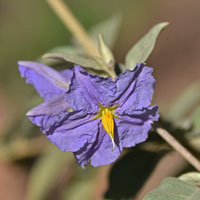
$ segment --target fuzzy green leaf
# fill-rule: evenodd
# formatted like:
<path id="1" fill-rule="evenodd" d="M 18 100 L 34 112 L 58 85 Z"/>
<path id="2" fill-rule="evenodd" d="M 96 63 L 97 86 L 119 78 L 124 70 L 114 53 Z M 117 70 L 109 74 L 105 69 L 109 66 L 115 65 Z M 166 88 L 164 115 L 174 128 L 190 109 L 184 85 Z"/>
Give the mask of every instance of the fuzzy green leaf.
<path id="1" fill-rule="evenodd" d="M 184 174 L 183 173 L 180 177 L 179 175 L 179 179 L 189 183 L 196 184 L 194 185 L 200 186 L 200 173 L 198 172 L 189 172 Z"/>
<path id="2" fill-rule="evenodd" d="M 200 190 L 196 185 L 185 182 L 176 178 L 166 178 L 157 189 L 153 190 L 146 195 L 144 199 L 145 200 L 199 200 L 200 198 Z"/>
<path id="3" fill-rule="evenodd" d="M 71 54 L 57 53 L 48 53 L 44 55 L 43 58 L 55 59 L 60 60 L 65 60 L 65 61 L 80 65 L 81 66 L 85 68 L 87 68 L 95 70 L 102 70 L 102 67 L 101 66 L 95 59 L 81 56 Z"/>
<path id="4" fill-rule="evenodd" d="M 126 56 L 125 61 L 126 69 L 128 69 L 132 70 L 136 65 L 136 63 L 138 63 L 145 62 L 151 53 L 155 45 L 157 37 L 158 37 L 160 33 L 169 23 L 167 22 L 163 22 L 156 25 L 151 29 L 150 29 L 148 33 L 137 42 L 129 51 Z"/>
<path id="5" fill-rule="evenodd" d="M 109 48 L 105 42 L 103 37 L 102 34 L 99 34 L 99 51 L 101 55 L 101 57 L 104 62 L 108 67 L 109 68 L 113 69 L 115 64 L 115 62 L 114 57 L 112 52 Z"/>

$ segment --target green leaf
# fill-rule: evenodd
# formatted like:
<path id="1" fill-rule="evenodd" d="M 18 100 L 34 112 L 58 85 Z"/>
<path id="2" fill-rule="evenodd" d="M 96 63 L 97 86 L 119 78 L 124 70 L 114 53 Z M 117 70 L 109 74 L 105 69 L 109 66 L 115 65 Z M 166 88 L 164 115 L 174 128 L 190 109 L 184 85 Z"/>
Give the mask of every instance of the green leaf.
<path id="1" fill-rule="evenodd" d="M 200 186 L 200 173 L 198 172 L 189 172 L 184 174 L 180 176 L 179 175 L 179 179 L 189 183 L 196 184 L 194 185 Z"/>
<path id="2" fill-rule="evenodd" d="M 48 53 L 46 54 L 42 57 L 46 59 L 48 58 L 52 59 L 65 60 L 65 61 L 80 65 L 85 68 L 87 68 L 97 70 L 102 70 L 101 65 L 94 59 L 81 56 L 74 55 L 72 54 L 56 53 Z"/>
<path id="3" fill-rule="evenodd" d="M 130 49 L 125 58 L 125 63 L 126 69 L 128 69 L 132 70 L 136 65 L 136 63 L 138 63 L 145 62 L 151 53 L 155 45 L 157 37 L 158 37 L 160 33 L 169 23 L 167 22 L 163 22 L 156 25 L 143 37 Z"/>
<path id="4" fill-rule="evenodd" d="M 45 55 L 51 53 L 60 53 L 64 54 L 77 55 L 77 56 L 80 55 L 84 54 L 84 51 L 80 48 L 73 46 L 68 45 L 64 46 L 60 46 L 53 48 L 49 50 L 48 51 Z M 63 60 L 61 61 L 62 60 L 48 59 L 44 59 L 41 57 L 37 59 L 37 61 L 42 63 L 46 65 L 53 66 L 57 66 L 55 65 L 62 66 L 63 64 Z M 66 65 L 65 68 L 67 67 Z"/>
<path id="5" fill-rule="evenodd" d="M 111 48 L 113 48 L 114 45 L 118 35 L 120 29 L 122 18 L 123 17 L 119 14 L 117 14 L 106 20 L 100 23 L 95 25 L 89 30 L 89 34 L 91 37 L 96 43 L 98 46 L 98 36 L 100 32 L 103 36 L 104 36 L 106 44 Z"/>
<path id="6" fill-rule="evenodd" d="M 113 69 L 115 64 L 114 56 L 113 56 L 112 52 L 109 48 L 105 42 L 103 37 L 102 34 L 99 34 L 99 51 L 101 55 L 102 60 L 103 60 L 108 67 L 108 68 Z"/>
<path id="7" fill-rule="evenodd" d="M 153 190 L 146 195 L 144 199 L 145 200 L 199 200 L 200 198 L 200 190 L 196 185 L 185 182 L 176 178 L 166 178 L 157 189 Z"/>
<path id="8" fill-rule="evenodd" d="M 192 109 L 193 105 L 194 105 L 199 101 L 200 97 L 200 82 L 196 82 L 191 85 L 179 96 L 175 102 L 171 107 L 171 109 L 169 109 L 169 112 L 166 117 L 171 120 L 173 121 L 178 120 L 180 120 L 186 113 Z"/>
<path id="9" fill-rule="evenodd" d="M 30 178 L 28 184 L 27 192 L 25 200 L 43 200 L 47 197 L 49 193 L 57 183 L 59 175 L 61 174 L 63 169 L 65 168 L 65 170 L 70 167 L 72 162 L 73 162 L 73 157 L 71 153 L 62 152 L 58 149 L 55 147 L 51 147 L 43 156 L 39 158 L 33 167 L 32 172 L 31 170 Z"/>
<path id="10" fill-rule="evenodd" d="M 98 58 L 92 57 L 87 57 L 67 54 L 59 53 L 48 53 L 44 55 L 43 58 L 47 59 L 47 58 L 60 60 L 70 62 L 81 66 L 87 70 L 88 72 L 100 75 L 101 76 L 106 76 L 110 75 L 110 70 L 106 65 L 104 61 Z"/>

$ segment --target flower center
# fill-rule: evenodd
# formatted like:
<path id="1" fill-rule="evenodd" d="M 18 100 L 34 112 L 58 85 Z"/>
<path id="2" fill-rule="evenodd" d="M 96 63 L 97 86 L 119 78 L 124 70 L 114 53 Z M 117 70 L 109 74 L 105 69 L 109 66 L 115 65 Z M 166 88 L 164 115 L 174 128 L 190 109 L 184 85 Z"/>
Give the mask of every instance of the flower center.
<path id="1" fill-rule="evenodd" d="M 113 147 L 112 151 L 113 151 L 115 147 L 114 136 L 114 119 L 112 118 L 116 118 L 120 119 L 114 114 L 114 109 L 117 108 L 118 105 L 110 107 L 105 107 L 100 104 L 99 103 L 100 109 L 99 113 L 92 119 L 102 118 L 101 119 L 102 123 L 104 129 L 111 139 L 112 141 Z"/>
<path id="2" fill-rule="evenodd" d="M 106 132 L 107 132 L 111 139 L 113 144 L 113 148 L 112 151 L 113 151 L 115 147 L 114 136 L 114 122 L 113 117 L 111 111 L 110 111 L 106 108 L 102 111 L 102 115 L 101 118 L 103 126 Z"/>

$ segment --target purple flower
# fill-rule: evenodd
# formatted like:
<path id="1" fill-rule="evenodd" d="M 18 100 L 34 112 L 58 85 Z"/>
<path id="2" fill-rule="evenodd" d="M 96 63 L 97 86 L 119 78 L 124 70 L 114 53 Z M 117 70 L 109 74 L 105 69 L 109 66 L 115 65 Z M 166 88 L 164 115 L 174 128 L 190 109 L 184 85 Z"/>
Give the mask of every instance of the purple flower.
<path id="1" fill-rule="evenodd" d="M 44 103 L 30 110 L 27 114 L 32 122 L 41 128 L 42 132 L 46 134 L 48 139 L 54 144 L 58 146 L 63 151 L 69 151 L 73 152 L 79 164 L 83 167 L 90 161 L 94 167 L 111 163 L 118 158 L 124 147 L 131 147 L 146 140 L 153 121 L 158 121 L 158 106 L 150 106 L 154 89 L 155 80 L 152 75 L 152 68 L 146 66 L 142 63 L 138 64 L 132 72 L 128 70 L 124 73 L 119 75 L 113 82 L 111 78 L 104 78 L 89 73 L 79 66 L 75 66 L 72 70 L 66 70 L 58 72 L 42 64 L 34 62 L 19 62 L 19 69 L 22 77 L 26 78 L 27 82 L 33 85 L 41 96 L 44 97 Z"/>

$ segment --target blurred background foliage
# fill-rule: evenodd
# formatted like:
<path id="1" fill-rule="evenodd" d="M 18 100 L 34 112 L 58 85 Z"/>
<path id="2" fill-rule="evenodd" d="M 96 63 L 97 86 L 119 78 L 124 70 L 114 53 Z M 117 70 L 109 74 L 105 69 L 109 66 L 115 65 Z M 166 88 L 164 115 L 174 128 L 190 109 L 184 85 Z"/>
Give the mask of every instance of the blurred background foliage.
<path id="1" fill-rule="evenodd" d="M 165 177 L 178 175 L 184 172 L 194 170 L 182 157 L 172 150 L 153 131 L 146 145 L 142 144 L 133 149 L 127 151 L 125 155 L 119 161 L 112 165 L 101 167 L 96 169 L 89 167 L 83 170 L 77 164 L 71 153 L 60 152 L 49 143 L 41 134 L 38 128 L 32 125 L 24 116 L 26 111 L 41 101 L 32 86 L 24 84 L 24 80 L 20 78 L 17 66 L 17 60 L 35 60 L 54 47 L 72 44 L 70 34 L 48 6 L 45 1 L 23 0 L 16 1 L 10 0 L 0 0 L 0 116 L 0 132 L 1 136 L 0 147 L 0 199 L 11 200 L 21 200 L 26 196 L 26 200 L 65 199 L 75 200 L 84 199 L 100 199 L 104 195 L 105 199 L 142 199 L 149 190 L 156 188 Z M 114 54 L 118 63 L 124 62 L 125 55 L 130 47 L 154 25 L 163 21 L 170 21 L 170 26 L 161 35 L 152 54 L 147 61 L 148 65 L 154 67 L 154 75 L 157 81 L 154 102 L 160 106 L 160 111 L 164 116 L 160 123 L 169 130 L 199 158 L 200 144 L 199 134 L 200 126 L 199 95 L 199 78 L 200 72 L 199 63 L 200 41 L 200 29 L 198 25 L 200 2 L 193 0 L 189 1 L 185 0 L 164 1 L 152 0 L 127 0 L 123 1 L 117 0 L 103 1 L 91 0 L 65 0 L 75 15 L 83 25 L 87 29 L 117 13 L 122 14 L 123 18 L 122 24 L 118 38 L 114 48 Z M 155 199 L 159 188 L 175 184 L 176 180 L 168 179 L 153 193 L 149 194 L 144 200 Z M 195 187 L 192 188 L 186 196 L 200 191 Z M 186 188 L 191 186 L 185 185 Z"/>

